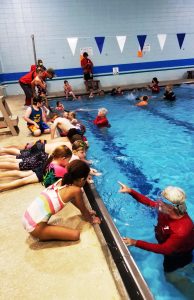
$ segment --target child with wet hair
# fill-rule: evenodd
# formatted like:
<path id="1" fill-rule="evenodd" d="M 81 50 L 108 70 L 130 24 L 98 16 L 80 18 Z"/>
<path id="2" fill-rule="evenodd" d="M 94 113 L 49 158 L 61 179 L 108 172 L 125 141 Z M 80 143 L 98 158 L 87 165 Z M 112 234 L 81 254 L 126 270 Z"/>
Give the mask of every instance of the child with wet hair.
<path id="1" fill-rule="evenodd" d="M 82 139 L 85 143 L 85 145 L 86 143 L 88 148 L 89 144 L 85 135 L 84 135 L 86 131 L 86 127 L 79 121 L 76 118 L 76 113 L 74 111 L 70 111 L 68 115 L 68 119 L 70 120 L 71 124 L 75 126 L 82 138 Z"/>
<path id="2" fill-rule="evenodd" d="M 143 95 L 145 96 L 141 96 L 141 97 L 137 99 L 141 101 L 137 103 L 136 106 L 144 106 L 148 105 L 148 101 L 149 97 L 147 95 Z"/>
<path id="3" fill-rule="evenodd" d="M 44 190 L 29 206 L 25 212 L 22 219 L 23 225 L 26 231 L 30 233 L 34 238 L 37 238 L 41 241 L 59 240 L 64 241 L 76 241 L 80 239 L 80 231 L 76 229 L 67 228 L 62 226 L 47 224 L 51 216 L 56 214 L 56 213 L 64 208 L 69 201 L 78 208 L 86 221 L 92 224 L 100 224 L 100 219 L 96 215 L 95 211 L 91 210 L 92 211 L 88 210 L 84 203 L 83 196 L 82 188 L 85 184 L 90 169 L 86 163 L 80 160 L 75 160 L 68 164 L 67 168 L 67 172 L 64 177 L 55 183 Z"/>
<path id="4" fill-rule="evenodd" d="M 89 165 L 93 164 L 92 163 L 92 161 L 90 161 L 86 160 L 86 156 L 87 144 L 81 140 L 76 140 L 72 145 L 72 153 L 73 153 L 72 157 L 70 161 L 72 161 L 76 159 L 79 159 L 85 162 Z M 98 176 L 103 175 L 95 169 L 94 168 L 90 168 L 90 172 L 88 178 L 88 183 L 93 183 L 93 181 L 91 175 Z"/>

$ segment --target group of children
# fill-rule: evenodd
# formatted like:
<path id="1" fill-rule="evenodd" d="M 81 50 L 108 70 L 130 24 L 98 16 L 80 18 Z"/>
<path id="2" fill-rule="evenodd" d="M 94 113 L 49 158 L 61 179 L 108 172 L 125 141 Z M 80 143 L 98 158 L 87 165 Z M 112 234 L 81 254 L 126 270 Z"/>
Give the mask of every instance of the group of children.
<path id="1" fill-rule="evenodd" d="M 95 212 L 89 212 L 83 203 L 82 188 L 86 181 L 93 182 L 91 175 L 102 175 L 96 170 L 89 167 L 91 162 L 86 159 L 86 153 L 88 146 L 87 138 L 84 135 L 86 127 L 77 120 L 75 112 L 67 112 L 62 102 L 58 101 L 55 108 L 55 112 L 51 126 L 48 125 L 43 105 L 43 98 L 46 93 L 46 85 L 43 79 L 43 73 L 46 72 L 41 61 L 42 66 L 36 67 L 36 76 L 31 82 L 32 90 L 38 88 L 38 96 L 33 98 L 33 103 L 27 109 L 23 118 L 27 123 L 28 128 L 34 136 L 39 136 L 43 133 L 51 133 L 51 142 L 43 141 L 40 140 L 34 143 L 29 143 L 23 148 L 0 148 L 0 170 L 7 170 L 4 172 L 0 172 L 0 177 L 4 179 L 11 176 L 15 180 L 0 184 L 0 191 L 2 191 L 32 183 L 42 182 L 46 189 L 34 201 L 26 211 L 24 215 L 23 221 L 25 229 L 34 236 L 42 240 L 58 239 L 61 240 L 75 240 L 79 239 L 79 232 L 75 230 L 53 226 L 48 226 L 47 222 L 52 214 L 63 208 L 67 202 L 71 200 L 74 205 L 79 208 L 86 220 L 92 223 L 98 223 L 101 221 L 95 216 Z M 106 108 L 99 108 L 98 114 L 93 122 L 97 127 L 111 127 L 107 117 L 108 112 Z M 65 99 L 72 97 L 73 100 L 77 99 L 70 84 L 65 79 L 64 86 Z M 160 93 L 159 83 L 156 76 L 149 87 L 153 93 Z M 167 99 L 174 100 L 175 96 L 170 86 L 166 86 L 164 97 Z M 58 142 L 54 141 L 56 130 L 63 136 L 67 137 L 70 142 L 65 141 Z M 120 87 L 119 87 L 112 89 L 111 96 L 124 95 Z M 142 106 L 147 105 L 149 97 L 145 95 L 141 97 L 138 106 Z M 45 208 L 43 212 L 40 208 L 45 202 L 52 203 L 53 209 Z M 100 90 L 100 95 L 104 95 L 104 91 Z"/>
<path id="2" fill-rule="evenodd" d="M 46 188 L 32 203 L 28 208 L 24 214 L 23 219 L 24 228 L 33 236 L 43 241 L 55 239 L 62 240 L 79 240 L 80 231 L 56 226 L 48 226 L 48 221 L 50 217 L 65 206 L 68 201 L 71 201 L 81 212 L 86 220 L 93 224 L 101 222 L 94 211 L 89 211 L 84 204 L 82 188 L 86 181 L 93 183 L 92 176 L 100 176 L 101 174 L 95 169 L 90 167 L 91 161 L 86 160 L 86 153 L 88 146 L 87 138 L 84 135 L 86 127 L 77 120 L 75 112 L 67 112 L 62 102 L 58 101 L 54 110 L 53 118 L 51 120 L 52 124 L 48 126 L 47 111 L 52 112 L 47 102 L 45 104 L 46 92 L 46 87 L 45 78 L 53 79 L 54 71 L 45 69 L 42 60 L 39 60 L 37 65 L 32 65 L 30 73 L 20 78 L 20 84 L 24 91 L 26 96 L 26 103 L 27 108 L 23 118 L 27 122 L 27 126 L 33 136 L 37 137 L 42 134 L 51 134 L 51 141 L 41 140 L 34 142 L 29 142 L 24 146 L 0 147 L 0 177 L 3 179 L 0 185 L 0 192 L 29 184 L 41 182 Z M 106 119 L 107 109 L 100 109 L 94 124 L 100 127 L 105 126 L 109 126 L 108 120 Z M 66 79 L 64 82 L 64 93 L 66 99 L 72 98 L 73 100 L 80 99 L 80 97 L 76 97 L 70 85 Z M 60 135 L 68 138 L 63 141 L 55 140 L 56 129 Z M 104 91 L 100 91 L 98 95 L 104 95 Z"/>
<path id="3" fill-rule="evenodd" d="M 92 184 L 92 175 L 99 176 L 102 174 L 90 167 L 91 161 L 86 160 L 86 152 L 88 145 L 83 141 L 80 127 L 75 127 L 79 123 L 74 112 L 69 112 L 68 116 L 55 118 L 62 119 L 61 130 L 68 136 L 70 130 L 69 140 L 72 142 L 57 142 L 54 135 L 50 142 L 40 140 L 34 143 L 31 142 L 24 146 L 18 147 L 2 147 L 0 150 L 0 177 L 4 179 L 12 177 L 13 180 L 0 184 L 0 191 L 4 191 L 25 185 L 31 183 L 35 183 L 42 182 L 46 189 L 38 196 L 35 199 L 25 212 L 23 218 L 23 224 L 25 229 L 34 237 L 42 241 L 51 240 L 78 240 L 80 236 L 80 230 L 48 225 L 48 221 L 52 215 L 60 210 L 70 201 L 80 210 L 85 220 L 92 224 L 101 223 L 95 212 L 87 209 L 84 203 L 82 188 L 87 181 Z M 56 127 L 60 124 L 60 120 Z M 43 128 L 37 128 L 40 130 Z"/>

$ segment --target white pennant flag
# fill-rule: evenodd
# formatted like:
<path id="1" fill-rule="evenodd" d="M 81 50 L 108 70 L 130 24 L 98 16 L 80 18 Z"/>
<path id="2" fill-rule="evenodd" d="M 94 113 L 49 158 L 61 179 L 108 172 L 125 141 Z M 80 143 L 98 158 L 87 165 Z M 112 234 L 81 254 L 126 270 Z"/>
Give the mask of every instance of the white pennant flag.
<path id="1" fill-rule="evenodd" d="M 121 53 L 122 53 L 125 43 L 126 39 L 126 36 L 116 36 L 117 40 Z"/>
<path id="2" fill-rule="evenodd" d="M 67 40 L 68 42 L 73 55 L 75 54 L 75 52 L 77 44 L 78 38 L 77 37 L 73 37 L 71 38 L 67 38 Z"/>
<path id="3" fill-rule="evenodd" d="M 163 50 L 164 45 L 166 40 L 166 36 L 168 35 L 165 34 L 159 34 L 157 35 L 161 50 Z"/>

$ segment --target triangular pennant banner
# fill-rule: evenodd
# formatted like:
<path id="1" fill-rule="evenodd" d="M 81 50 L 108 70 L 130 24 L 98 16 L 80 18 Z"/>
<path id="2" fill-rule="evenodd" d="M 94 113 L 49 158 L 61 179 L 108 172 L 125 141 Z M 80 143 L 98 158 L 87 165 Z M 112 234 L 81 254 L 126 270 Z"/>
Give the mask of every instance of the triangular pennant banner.
<path id="1" fill-rule="evenodd" d="M 72 37 L 74 38 L 67 38 L 67 40 L 68 42 L 73 55 L 75 54 L 75 52 L 77 44 L 78 38 L 76 37 Z"/>
<path id="2" fill-rule="evenodd" d="M 116 36 L 117 40 L 121 53 L 123 52 L 124 44 L 125 46 L 126 36 Z"/>
<path id="3" fill-rule="evenodd" d="M 96 42 L 100 53 L 102 52 L 103 45 L 104 43 L 105 37 L 95 37 Z"/>
<path id="4" fill-rule="evenodd" d="M 147 35 L 137 35 L 137 37 L 140 47 L 140 48 L 142 52 L 144 45 Z"/>
<path id="5" fill-rule="evenodd" d="M 161 50 L 163 50 L 165 44 L 166 38 L 167 35 L 165 34 L 159 34 L 157 35 Z"/>
<path id="6" fill-rule="evenodd" d="M 185 33 L 179 33 L 178 32 L 177 37 L 179 44 L 181 50 L 181 48 L 185 37 Z"/>

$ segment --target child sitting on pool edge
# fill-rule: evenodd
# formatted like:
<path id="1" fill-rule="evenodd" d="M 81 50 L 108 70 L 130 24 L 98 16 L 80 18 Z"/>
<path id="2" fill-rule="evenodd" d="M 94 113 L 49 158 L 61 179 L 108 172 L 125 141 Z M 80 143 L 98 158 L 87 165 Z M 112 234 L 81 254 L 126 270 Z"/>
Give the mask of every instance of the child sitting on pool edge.
<path id="1" fill-rule="evenodd" d="M 74 101 L 75 99 L 76 101 L 76 97 L 72 89 L 72 87 L 66 79 L 64 82 L 64 91 L 66 99 L 68 99 L 69 96 L 72 96 Z"/>
<path id="2" fill-rule="evenodd" d="M 87 164 L 80 160 L 75 160 L 68 164 L 67 168 L 67 172 L 62 179 L 61 179 L 54 184 L 45 189 L 29 206 L 25 212 L 22 219 L 25 230 L 34 237 L 39 239 L 41 241 L 57 240 L 66 241 L 64 240 L 72 241 L 76 241 L 80 239 L 80 231 L 77 229 L 73 229 L 56 225 L 52 225 L 48 224 L 50 217 L 55 214 L 63 208 L 64 208 L 69 201 L 78 208 L 86 221 L 92 224 L 100 223 L 100 219 L 95 215 L 95 211 L 88 210 L 84 203 L 83 197 L 83 193 L 81 189 L 85 184 L 88 175 L 90 170 Z"/>

